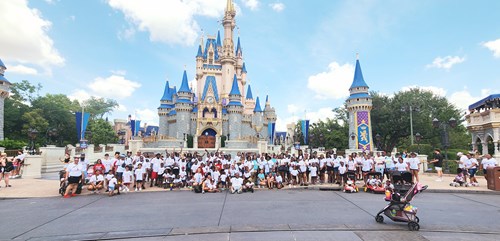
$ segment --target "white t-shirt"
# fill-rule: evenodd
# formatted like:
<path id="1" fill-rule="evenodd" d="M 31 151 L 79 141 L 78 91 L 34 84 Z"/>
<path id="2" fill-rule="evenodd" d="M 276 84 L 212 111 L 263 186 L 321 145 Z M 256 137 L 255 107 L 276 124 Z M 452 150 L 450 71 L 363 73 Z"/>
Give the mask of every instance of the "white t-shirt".
<path id="1" fill-rule="evenodd" d="M 233 177 L 232 179 L 231 177 L 231 182 L 232 186 L 238 188 L 236 187 L 241 187 L 243 183 L 243 179 L 241 177 L 235 178 L 237 177 Z"/>
<path id="2" fill-rule="evenodd" d="M 395 164 L 396 171 L 407 171 L 406 168 L 408 167 L 407 163 L 403 162 L 401 163 L 399 162 Z"/>
<path id="3" fill-rule="evenodd" d="M 123 183 L 130 183 L 132 179 L 132 175 L 133 176 L 131 171 L 127 171 L 127 170 L 123 173 L 122 177 Z"/>
<path id="4" fill-rule="evenodd" d="M 496 160 L 493 158 L 489 158 L 491 159 L 485 159 L 482 161 L 483 169 L 487 170 L 490 167 L 495 167 L 497 164 Z"/>
<path id="5" fill-rule="evenodd" d="M 304 160 L 300 160 L 298 164 L 301 172 L 303 173 L 306 172 L 307 168 L 306 163 Z"/>
<path id="6" fill-rule="evenodd" d="M 125 160 L 118 159 L 120 160 L 116 160 L 115 165 L 117 167 L 116 172 L 122 172 L 122 174 L 125 170 L 125 168 L 121 166 L 124 164 L 125 164 Z"/>
<path id="7" fill-rule="evenodd" d="M 310 166 L 309 168 L 311 177 L 317 177 L 317 167 L 315 166 Z"/>
<path id="8" fill-rule="evenodd" d="M 158 173 L 161 166 L 161 162 L 162 162 L 161 160 L 157 158 L 153 158 L 151 161 L 152 166 L 152 170 L 153 172 L 157 172 Z"/>
<path id="9" fill-rule="evenodd" d="M 117 179 L 113 176 L 109 182 L 108 183 L 108 187 L 115 187 L 115 186 L 117 183 Z"/>
<path id="10" fill-rule="evenodd" d="M 102 175 L 92 175 L 94 176 L 90 177 L 89 182 L 95 184 L 98 182 L 104 181 L 104 176 Z"/>
<path id="11" fill-rule="evenodd" d="M 341 175 L 344 174 L 345 174 L 347 169 L 345 165 L 344 166 L 340 165 L 338 169 L 340 175 L 341 173 Z"/>
<path id="12" fill-rule="evenodd" d="M 77 164 L 73 163 L 69 163 L 67 169 L 65 169 L 69 172 L 69 176 L 72 177 L 78 177 L 82 175 L 83 167 L 80 163 Z"/>
<path id="13" fill-rule="evenodd" d="M 102 162 L 105 168 L 105 172 L 109 172 L 111 169 L 113 162 L 113 160 L 109 159 L 102 159 Z"/>
<path id="14" fill-rule="evenodd" d="M 298 170 L 296 169 L 292 169 L 290 172 L 291 175 L 293 176 L 297 176 L 298 174 Z"/>
<path id="15" fill-rule="evenodd" d="M 458 165 L 459 168 L 464 169 L 465 167 L 465 163 L 468 162 L 469 159 L 468 159 L 466 155 L 462 155 L 460 158 Z"/>
<path id="16" fill-rule="evenodd" d="M 396 167 L 395 166 L 394 159 L 391 157 L 387 156 L 383 159 L 385 159 L 385 167 L 389 169 L 392 168 Z"/>
<path id="17" fill-rule="evenodd" d="M 140 180 L 141 182 L 143 179 L 144 170 L 140 169 L 136 169 L 134 172 L 135 176 L 135 180 L 138 181 Z"/>
<path id="18" fill-rule="evenodd" d="M 362 171 L 368 172 L 366 171 L 371 171 L 373 163 L 371 159 L 363 159 L 362 162 Z"/>
<path id="19" fill-rule="evenodd" d="M 278 183 L 282 183 L 283 179 L 282 179 L 281 175 L 277 175 L 276 178 L 276 180 Z"/>
<path id="20" fill-rule="evenodd" d="M 355 163 L 356 164 L 354 160 L 349 160 L 347 163 L 347 167 L 349 171 L 355 171 L 356 169 Z"/>
<path id="21" fill-rule="evenodd" d="M 409 158 L 410 168 L 411 170 L 415 170 L 419 169 L 420 160 L 416 157 L 414 158 Z"/>

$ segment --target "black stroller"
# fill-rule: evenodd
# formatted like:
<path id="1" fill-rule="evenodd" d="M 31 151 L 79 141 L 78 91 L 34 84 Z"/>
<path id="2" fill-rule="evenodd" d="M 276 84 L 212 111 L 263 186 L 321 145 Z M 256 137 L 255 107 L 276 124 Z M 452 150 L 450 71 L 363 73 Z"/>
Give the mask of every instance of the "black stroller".
<path id="1" fill-rule="evenodd" d="M 410 231 L 418 231 L 420 227 L 419 224 L 419 219 L 416 215 L 417 209 L 410 204 L 410 203 L 415 195 L 427 189 L 427 186 L 421 186 L 417 183 L 414 183 L 406 193 L 402 196 L 398 193 L 394 193 L 389 204 L 380 211 L 379 211 L 375 217 L 376 222 L 381 223 L 384 221 L 384 217 L 380 214 L 383 214 L 393 221 L 396 222 L 404 222 L 408 223 L 408 227 Z"/>
<path id="2" fill-rule="evenodd" d="M 65 179 L 66 172 L 65 170 L 61 170 L 59 173 L 59 178 L 60 182 L 59 193 L 60 195 L 64 196 L 66 189 L 68 185 L 67 181 Z"/>
<path id="3" fill-rule="evenodd" d="M 392 180 L 391 181 L 394 186 L 394 190 L 396 193 L 403 194 L 405 193 L 412 187 L 413 183 L 413 176 L 410 172 L 402 171 L 404 172 L 399 172 L 395 171 L 397 172 L 393 172 L 391 176 Z"/>

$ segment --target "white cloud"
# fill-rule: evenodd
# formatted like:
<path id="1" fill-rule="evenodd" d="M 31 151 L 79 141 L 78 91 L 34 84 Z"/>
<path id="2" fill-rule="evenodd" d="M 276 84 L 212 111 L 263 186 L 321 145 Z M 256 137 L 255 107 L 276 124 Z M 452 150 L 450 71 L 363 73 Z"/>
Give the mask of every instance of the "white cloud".
<path id="1" fill-rule="evenodd" d="M 136 109 L 137 119 L 141 120 L 142 125 L 143 124 L 146 123 L 149 125 L 158 125 L 158 113 L 150 109 Z"/>
<path id="2" fill-rule="evenodd" d="M 114 109 L 117 111 L 121 112 L 125 112 L 127 111 L 127 107 L 126 106 L 122 104 L 118 104 L 118 106 Z"/>
<path id="3" fill-rule="evenodd" d="M 193 0 L 189 1 L 175 0 L 166 1 L 162 0 L 150 0 L 146 1 L 126 0 L 108 0 L 108 4 L 113 8 L 122 12 L 132 27 L 140 31 L 149 32 L 149 37 L 151 41 L 165 42 L 171 44 L 193 45 L 198 37 L 198 33 L 201 29 L 198 24 L 194 19 L 195 16 L 201 16 L 213 18 L 220 18 L 224 12 L 226 1 L 214 0 Z M 124 37 L 136 32 L 129 29 L 122 33 Z"/>
<path id="4" fill-rule="evenodd" d="M 354 66 L 350 64 L 339 65 L 336 61 L 329 64 L 329 68 L 327 72 L 323 72 L 309 77 L 307 87 L 312 90 L 316 93 L 316 97 L 323 99 L 341 99 L 350 95 L 348 90 L 353 80 L 354 70 Z"/>
<path id="5" fill-rule="evenodd" d="M 284 10 L 285 6 L 283 3 L 278 2 L 276 3 L 272 3 L 268 5 L 276 12 L 282 12 Z"/>
<path id="6" fill-rule="evenodd" d="M 32 64 L 42 67 L 49 75 L 51 72 L 51 67 L 64 65 L 65 60 L 54 47 L 53 40 L 48 36 L 48 32 L 52 24 L 50 21 L 43 19 L 41 12 L 33 8 L 29 8 L 27 0 L 12 0 L 10 1 L 0 1 L 0 22 L 2 25 L 0 28 L 0 53 L 4 62 L 11 62 L 23 64 Z"/>
<path id="7" fill-rule="evenodd" d="M 293 104 L 289 104 L 287 107 L 288 114 L 289 113 L 293 114 L 298 112 L 296 111 L 299 111 L 299 107 L 297 105 Z"/>
<path id="8" fill-rule="evenodd" d="M 96 94 L 100 96 L 106 96 L 106 98 L 110 98 L 114 99 L 115 98 L 120 99 L 131 96 L 134 91 L 142 85 L 140 83 L 125 79 L 125 77 L 120 75 L 114 75 L 114 74 L 106 78 L 101 77 L 97 77 L 93 82 L 89 84 L 89 88 Z"/>
<path id="9" fill-rule="evenodd" d="M 306 118 L 312 123 L 318 122 L 319 120 L 326 121 L 326 117 L 327 118 L 333 119 L 335 117 L 335 113 L 331 110 L 333 109 L 328 107 L 326 108 L 321 108 L 316 111 L 306 113 Z M 294 115 L 283 118 L 278 117 L 276 123 L 276 130 L 281 131 L 285 131 L 286 129 L 286 125 L 291 123 L 295 123 L 300 120 L 304 119 L 304 115 L 300 115 L 294 114 Z"/>
<path id="10" fill-rule="evenodd" d="M 74 90 L 73 93 L 69 94 L 68 97 L 71 100 L 76 100 L 80 102 L 90 99 L 91 96 L 87 91 L 83 90 L 79 89 L 81 90 Z"/>
<path id="11" fill-rule="evenodd" d="M 458 108 L 461 110 L 468 110 L 468 106 L 481 99 L 485 97 L 486 96 L 480 97 L 475 97 L 471 95 L 467 88 L 464 88 L 464 90 L 455 92 L 451 94 L 448 98 L 448 100 Z"/>
<path id="12" fill-rule="evenodd" d="M 244 5 L 249 8 L 253 11 L 253 10 L 257 10 L 260 4 L 261 3 L 257 0 L 242 0 Z"/>
<path id="13" fill-rule="evenodd" d="M 428 68 L 437 68 L 449 70 L 450 69 L 454 66 L 453 65 L 461 63 L 465 61 L 466 59 L 465 57 L 453 56 L 447 56 L 443 58 L 439 56 L 434 59 L 432 63 L 426 66 Z"/>
<path id="14" fill-rule="evenodd" d="M 118 75 L 125 76 L 127 72 L 126 70 L 110 70 L 111 73 L 115 75 Z"/>
<path id="15" fill-rule="evenodd" d="M 493 51 L 494 55 L 494 57 L 499 58 L 500 58 L 500 38 L 495 40 L 482 43 L 482 45 L 492 51 Z"/>
<path id="16" fill-rule="evenodd" d="M 35 69 L 30 67 L 28 67 L 24 65 L 16 65 L 14 66 L 10 66 L 8 69 L 9 72 L 12 73 L 27 75 L 37 75 L 38 73 L 39 72 Z"/>
<path id="17" fill-rule="evenodd" d="M 429 91 L 433 93 L 438 96 L 445 97 L 447 93 L 448 92 L 444 89 L 439 87 L 433 86 L 421 86 L 414 85 L 410 86 L 406 86 L 401 88 L 402 91 L 408 91 L 411 89 L 417 88 L 423 90 Z"/>

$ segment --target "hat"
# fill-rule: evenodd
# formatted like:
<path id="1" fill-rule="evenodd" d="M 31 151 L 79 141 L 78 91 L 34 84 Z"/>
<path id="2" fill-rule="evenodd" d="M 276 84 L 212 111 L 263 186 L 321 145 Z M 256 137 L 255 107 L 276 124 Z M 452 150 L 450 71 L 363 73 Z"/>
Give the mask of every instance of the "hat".
<path id="1" fill-rule="evenodd" d="M 121 154 L 120 157 L 121 158 L 125 158 L 126 157 L 125 154 Z"/>
<path id="2" fill-rule="evenodd" d="M 75 159 L 79 159 L 81 157 L 77 155 L 74 155 L 73 158 Z"/>
<path id="3" fill-rule="evenodd" d="M 458 156 L 462 156 L 464 154 L 462 152 L 458 152 L 457 155 Z"/>

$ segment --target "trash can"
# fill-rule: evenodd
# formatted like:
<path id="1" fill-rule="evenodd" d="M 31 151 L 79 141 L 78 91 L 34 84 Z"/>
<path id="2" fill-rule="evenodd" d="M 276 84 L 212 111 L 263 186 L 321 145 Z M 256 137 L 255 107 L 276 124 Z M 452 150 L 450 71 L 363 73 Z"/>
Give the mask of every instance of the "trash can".
<path id="1" fill-rule="evenodd" d="M 487 185 L 488 189 L 498 191 L 500 191 L 500 167 L 491 167 L 487 169 L 488 178 L 487 176 Z"/>

